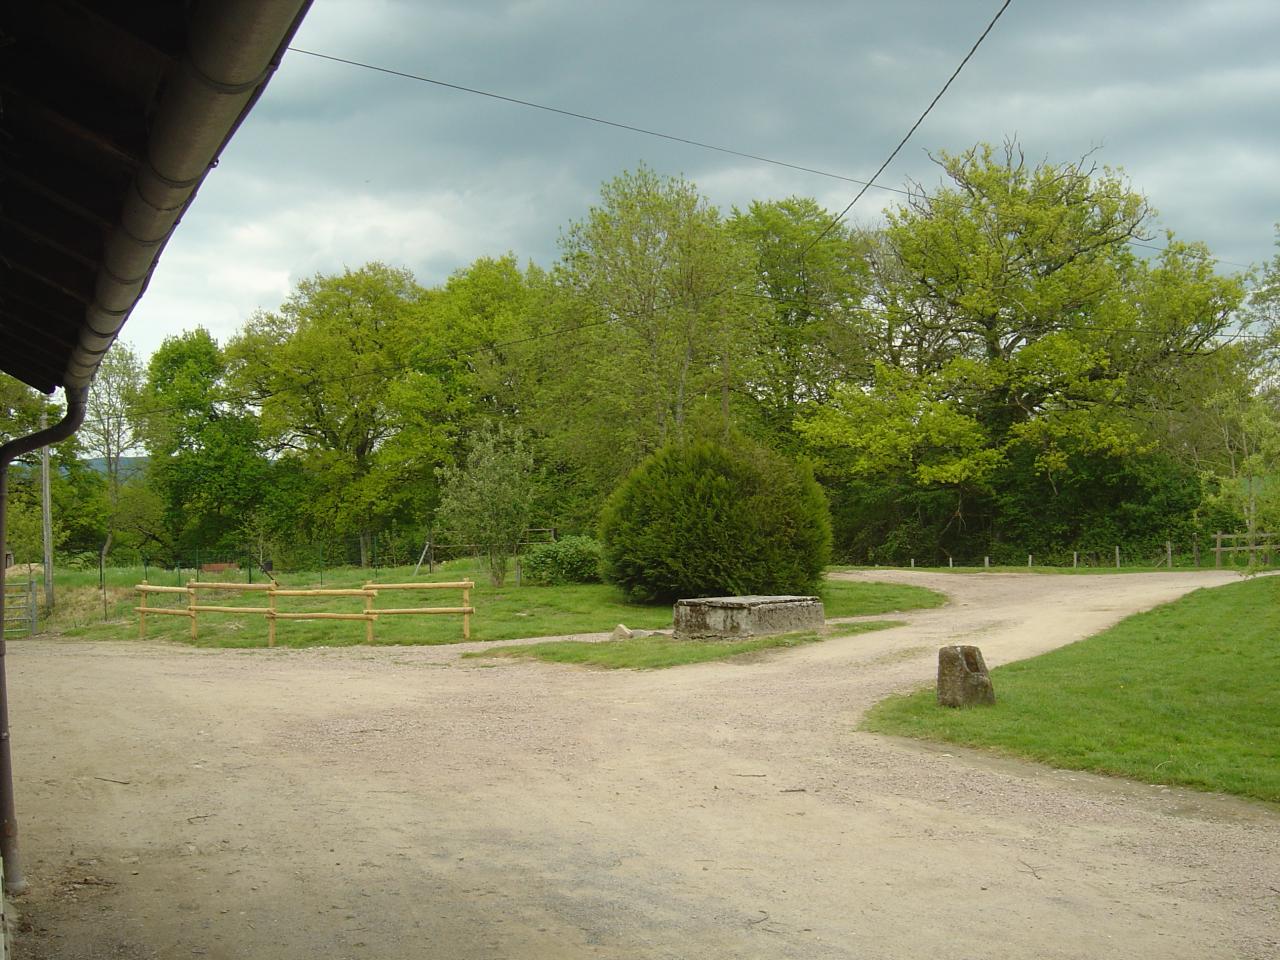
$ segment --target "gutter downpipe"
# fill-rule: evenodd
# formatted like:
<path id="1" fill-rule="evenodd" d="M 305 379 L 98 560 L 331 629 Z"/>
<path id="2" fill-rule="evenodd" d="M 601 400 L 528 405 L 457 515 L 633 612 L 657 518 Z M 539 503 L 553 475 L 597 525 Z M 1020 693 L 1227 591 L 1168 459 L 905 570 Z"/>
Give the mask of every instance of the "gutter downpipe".
<path id="1" fill-rule="evenodd" d="M 0 630 L 0 855 L 3 859 L 3 880 L 5 892 L 17 894 L 25 890 L 27 885 L 22 872 L 19 852 L 9 724 L 6 664 L 6 643 Z M 62 420 L 50 427 L 0 445 L 0 623 L 4 616 L 4 592 L 8 467 L 13 460 L 22 455 L 65 439 L 76 431 L 84 420 L 88 387 L 68 387 L 67 392 L 67 409 Z"/>

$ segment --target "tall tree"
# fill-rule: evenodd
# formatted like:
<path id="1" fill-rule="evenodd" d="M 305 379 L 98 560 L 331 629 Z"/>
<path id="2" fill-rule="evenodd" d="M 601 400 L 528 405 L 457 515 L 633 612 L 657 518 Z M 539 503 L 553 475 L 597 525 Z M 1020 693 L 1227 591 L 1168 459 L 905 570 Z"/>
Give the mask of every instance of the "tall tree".
<path id="1" fill-rule="evenodd" d="M 423 292 L 408 271 L 373 262 L 357 270 L 304 280 L 277 312 L 257 312 L 228 347 L 234 383 L 260 407 L 263 438 L 283 457 L 299 457 L 310 480 L 309 516 L 318 529 L 359 538 L 361 564 L 370 563 L 373 529 L 398 513 L 417 514 L 434 494 L 433 470 L 446 454 L 450 418 L 458 400 L 450 376 L 440 374 L 441 338 L 424 322 Z"/>
<path id="2" fill-rule="evenodd" d="M 100 459 L 106 479 L 108 506 L 105 538 L 101 546 L 101 556 L 106 559 L 118 526 L 122 491 L 130 473 L 122 468 L 125 456 L 139 447 L 142 440 L 135 413 L 144 383 L 144 372 L 136 353 L 127 343 L 118 340 L 105 355 L 90 389 L 84 422 L 79 432 L 82 446 L 87 454 Z"/>
<path id="3" fill-rule="evenodd" d="M 718 212 L 685 179 L 664 177 L 645 167 L 605 183 L 599 204 L 561 236 L 562 257 L 555 272 L 557 323 L 567 334 L 547 343 L 539 426 L 552 439 L 551 450 L 592 492 L 588 501 L 596 506 L 624 474 L 650 451 L 701 430 L 727 431 L 734 418 L 733 404 L 753 375 L 755 298 L 751 250 L 728 232 Z"/>
<path id="4" fill-rule="evenodd" d="M 1071 537 L 1056 520 L 1075 509 L 1080 491 L 1067 495 L 1074 478 L 1141 452 L 1144 440 L 1142 413 L 1149 392 L 1193 356 L 1212 351 L 1244 294 L 1241 279 L 1215 275 L 1204 248 L 1170 240 L 1166 250 L 1151 264 L 1136 257 L 1128 242 L 1150 236 L 1151 209 L 1120 177 L 1084 159 L 1074 163 L 1029 165 L 1014 144 L 999 151 L 987 146 L 938 159 L 949 184 L 926 196 L 922 191 L 894 212 L 872 259 L 873 283 L 867 303 L 879 363 L 870 381 L 840 388 L 830 405 L 809 418 L 801 429 L 835 468 L 860 481 L 897 488 L 891 499 L 907 507 L 910 521 L 924 531 L 928 552 L 951 549 L 963 536 L 998 543 L 1006 531 L 998 490 L 1036 490 L 1042 522 L 1038 536 Z"/>

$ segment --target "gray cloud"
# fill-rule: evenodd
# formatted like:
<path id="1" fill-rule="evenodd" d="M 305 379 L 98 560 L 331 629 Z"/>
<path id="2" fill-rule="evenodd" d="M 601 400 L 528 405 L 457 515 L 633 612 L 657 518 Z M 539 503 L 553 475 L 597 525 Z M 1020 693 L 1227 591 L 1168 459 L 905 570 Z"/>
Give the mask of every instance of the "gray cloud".
<path id="1" fill-rule="evenodd" d="M 274 308 L 300 277 L 380 259 L 408 266 L 431 284 L 480 256 L 516 252 L 522 259 L 551 262 L 561 227 L 584 214 L 602 181 L 643 161 L 662 172 L 687 174 L 722 210 L 760 198 L 804 194 L 838 210 L 857 192 L 854 186 L 291 53 L 181 226 L 124 335 L 148 352 L 165 336 L 201 322 L 225 340 L 255 308 Z M 996 0 L 865 2 L 581 4 L 548 0 L 490 4 L 317 0 L 295 45 L 855 176 L 868 177 L 930 99 L 998 7 Z M 1272 47 L 1280 29 L 1280 6 L 1270 2 L 1015 2 L 885 177 L 888 185 L 938 181 L 927 153 L 1017 136 L 1030 157 L 1068 161 L 1099 145 L 1098 162 L 1121 168 L 1161 212 L 1161 224 L 1187 239 L 1205 240 L 1222 259 L 1246 263 L 1270 259 L 1280 206 L 1274 97 L 1280 78 Z M 871 223 L 893 195 L 872 190 L 854 214 Z"/>

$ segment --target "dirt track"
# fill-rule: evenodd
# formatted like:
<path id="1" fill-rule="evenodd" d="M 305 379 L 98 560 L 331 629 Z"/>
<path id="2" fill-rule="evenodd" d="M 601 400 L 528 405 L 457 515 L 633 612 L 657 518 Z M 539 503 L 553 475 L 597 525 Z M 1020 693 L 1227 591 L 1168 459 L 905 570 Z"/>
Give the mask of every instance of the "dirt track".
<path id="1" fill-rule="evenodd" d="M 1080 577 L 894 574 L 879 577 L 941 588 L 954 598 L 950 607 L 906 615 L 910 626 L 798 648 L 744 664 L 710 664 L 649 673 L 605 672 L 527 662 L 458 660 L 462 647 L 212 651 L 154 644 L 26 641 L 9 644 L 21 838 L 32 890 L 18 902 L 28 928 L 19 937 L 18 958 L 514 958 L 1195 958 L 1280 957 L 1280 812 L 1266 806 L 878 738 L 852 731 L 861 711 L 885 693 L 929 682 L 938 644 L 977 641 L 992 666 L 1079 639 L 1130 613 L 1234 577 L 1217 573 Z"/>

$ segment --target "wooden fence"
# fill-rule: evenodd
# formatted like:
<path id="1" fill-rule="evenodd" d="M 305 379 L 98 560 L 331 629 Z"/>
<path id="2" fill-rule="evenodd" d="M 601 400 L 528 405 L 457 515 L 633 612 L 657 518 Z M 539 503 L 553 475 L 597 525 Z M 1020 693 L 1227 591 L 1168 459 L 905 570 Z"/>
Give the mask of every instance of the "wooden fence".
<path id="1" fill-rule="evenodd" d="M 1240 534 L 1226 534 L 1219 532 L 1215 534 L 1215 568 L 1222 568 L 1224 553 L 1246 552 L 1251 554 L 1263 554 L 1269 558 L 1280 551 L 1280 535 L 1268 533 Z M 1235 545 L 1240 541 L 1247 541 L 1242 545 Z"/>
<path id="2" fill-rule="evenodd" d="M 361 588 L 339 589 L 299 589 L 283 588 L 274 583 L 263 584 L 217 583 L 191 580 L 185 587 L 152 585 L 144 581 L 135 587 L 141 598 L 135 610 L 139 613 L 139 637 L 146 637 L 146 619 L 149 614 L 187 617 L 190 621 L 190 639 L 198 639 L 198 614 L 261 614 L 267 619 L 269 647 L 275 645 L 277 620 L 340 620 L 365 622 L 365 643 L 374 644 L 374 625 L 380 617 L 406 615 L 461 615 L 463 639 L 470 639 L 470 619 L 475 610 L 470 604 L 470 591 L 475 587 L 472 581 L 433 583 L 403 583 L 383 584 L 368 582 Z M 462 605 L 454 607 L 409 607 L 379 608 L 375 604 L 381 591 L 434 590 L 453 589 L 462 591 Z M 282 597 L 359 597 L 363 599 L 363 609 L 357 612 L 310 611 L 285 611 L 278 608 L 277 600 Z M 201 590 L 247 592 L 266 596 L 267 606 L 238 606 L 198 603 Z M 186 596 L 187 604 L 181 607 L 158 607 L 148 605 L 148 595 L 179 594 Z"/>

